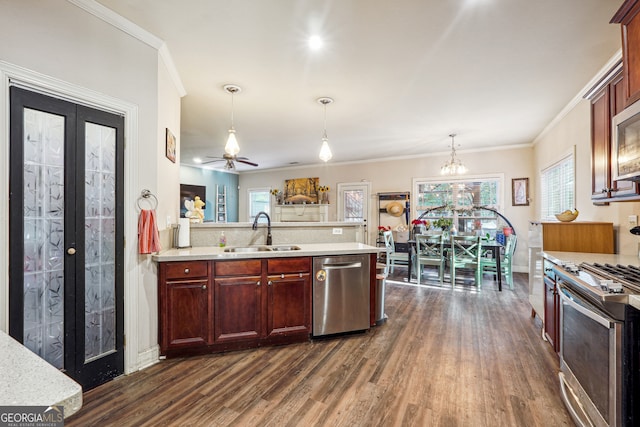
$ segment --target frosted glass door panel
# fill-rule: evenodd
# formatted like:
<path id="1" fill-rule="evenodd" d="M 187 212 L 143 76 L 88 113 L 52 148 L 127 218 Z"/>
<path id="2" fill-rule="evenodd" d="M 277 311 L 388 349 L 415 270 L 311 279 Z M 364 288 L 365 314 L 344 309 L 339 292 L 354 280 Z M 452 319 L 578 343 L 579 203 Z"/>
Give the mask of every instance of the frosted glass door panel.
<path id="1" fill-rule="evenodd" d="M 89 362 L 116 350 L 116 337 L 115 333 L 116 319 L 115 288 L 115 221 L 116 203 L 115 190 L 116 168 L 116 129 L 87 122 L 85 126 L 85 278 L 85 363 Z"/>
<path id="2" fill-rule="evenodd" d="M 64 368 L 64 267 L 63 263 L 64 251 L 64 147 L 65 121 L 64 117 L 31 109 L 24 109 L 24 182 L 23 186 L 24 202 L 23 214 L 24 222 L 24 345 L 59 369 Z"/>

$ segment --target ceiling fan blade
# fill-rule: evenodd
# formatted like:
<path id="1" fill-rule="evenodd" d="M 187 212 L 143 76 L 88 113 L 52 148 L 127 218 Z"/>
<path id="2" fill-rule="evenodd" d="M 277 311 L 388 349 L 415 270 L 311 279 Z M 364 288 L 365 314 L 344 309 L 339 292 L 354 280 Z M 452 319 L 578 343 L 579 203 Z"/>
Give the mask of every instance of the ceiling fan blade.
<path id="1" fill-rule="evenodd" d="M 202 164 L 207 164 L 216 162 L 225 161 L 225 159 L 217 158 L 214 160 L 207 161 L 205 162 L 200 163 Z M 211 156 L 210 158 L 212 158 Z"/>
<path id="2" fill-rule="evenodd" d="M 259 165 L 256 163 L 251 162 L 247 160 L 243 160 L 243 158 L 237 158 L 236 161 L 256 167 Z"/>

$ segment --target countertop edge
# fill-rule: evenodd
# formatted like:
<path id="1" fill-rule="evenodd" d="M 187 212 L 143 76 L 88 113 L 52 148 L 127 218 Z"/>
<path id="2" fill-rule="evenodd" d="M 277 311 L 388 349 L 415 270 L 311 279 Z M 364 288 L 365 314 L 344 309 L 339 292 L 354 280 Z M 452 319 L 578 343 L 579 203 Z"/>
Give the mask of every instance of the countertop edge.
<path id="1" fill-rule="evenodd" d="M 80 410 L 83 403 L 82 387 L 70 378 L 4 332 L 0 331 L 0 346 L 3 356 L 0 360 L 0 369 L 7 382 L 0 385 L 0 406 L 52 406 L 61 405 L 64 409 L 64 417 L 67 418 Z"/>
<path id="2" fill-rule="evenodd" d="M 301 250 L 283 251 L 272 251 L 242 252 L 234 253 L 224 252 L 225 248 L 215 247 L 197 247 L 182 249 L 172 249 L 166 250 L 152 256 L 152 260 L 156 262 L 186 261 L 197 260 L 230 260 L 264 258 L 310 257 L 317 256 L 374 253 L 384 252 L 386 248 L 382 248 L 353 242 L 351 243 L 298 244 L 290 246 L 298 246 Z"/>

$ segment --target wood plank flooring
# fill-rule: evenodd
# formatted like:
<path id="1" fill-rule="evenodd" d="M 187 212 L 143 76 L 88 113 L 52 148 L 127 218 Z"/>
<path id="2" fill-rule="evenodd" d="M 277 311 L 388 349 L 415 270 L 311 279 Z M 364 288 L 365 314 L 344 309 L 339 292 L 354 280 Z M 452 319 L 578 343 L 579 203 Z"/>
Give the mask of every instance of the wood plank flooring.
<path id="1" fill-rule="evenodd" d="M 387 283 L 386 312 L 389 318 L 385 324 L 363 333 L 294 345 L 162 361 L 140 372 L 122 377 L 86 393 L 82 410 L 65 422 L 70 426 L 353 426 L 573 426 L 559 396 L 557 372 L 558 361 L 549 344 L 541 339 L 540 320 L 531 318 L 527 294 L 527 275 L 514 274 L 516 289 L 499 292 L 488 275 L 480 293 L 467 286 L 424 287 Z M 402 276 L 402 269 L 397 269 L 396 275 Z"/>

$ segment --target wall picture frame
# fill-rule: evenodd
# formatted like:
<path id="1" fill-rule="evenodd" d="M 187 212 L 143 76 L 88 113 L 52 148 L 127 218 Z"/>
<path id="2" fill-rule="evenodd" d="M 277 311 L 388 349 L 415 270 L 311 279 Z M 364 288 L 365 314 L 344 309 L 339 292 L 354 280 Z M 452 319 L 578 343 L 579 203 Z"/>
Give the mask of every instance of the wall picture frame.
<path id="1" fill-rule="evenodd" d="M 529 206 L 529 178 L 512 178 L 512 206 Z"/>
<path id="2" fill-rule="evenodd" d="M 169 128 L 166 128 L 166 157 L 171 161 L 174 163 L 176 162 L 176 139 L 174 135 L 172 133 Z"/>

